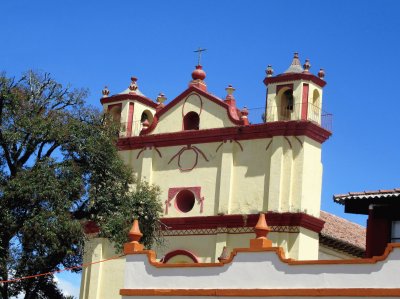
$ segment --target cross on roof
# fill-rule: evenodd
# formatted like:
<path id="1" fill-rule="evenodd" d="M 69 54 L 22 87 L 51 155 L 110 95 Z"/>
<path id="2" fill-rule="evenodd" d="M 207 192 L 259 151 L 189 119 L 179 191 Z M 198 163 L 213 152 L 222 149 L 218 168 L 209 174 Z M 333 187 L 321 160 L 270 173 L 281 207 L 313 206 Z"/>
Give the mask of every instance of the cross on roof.
<path id="1" fill-rule="evenodd" d="M 200 46 L 198 49 L 193 52 L 199 53 L 198 54 L 198 65 L 200 65 L 201 60 L 201 56 L 202 52 L 206 51 L 208 49 L 202 49 Z"/>

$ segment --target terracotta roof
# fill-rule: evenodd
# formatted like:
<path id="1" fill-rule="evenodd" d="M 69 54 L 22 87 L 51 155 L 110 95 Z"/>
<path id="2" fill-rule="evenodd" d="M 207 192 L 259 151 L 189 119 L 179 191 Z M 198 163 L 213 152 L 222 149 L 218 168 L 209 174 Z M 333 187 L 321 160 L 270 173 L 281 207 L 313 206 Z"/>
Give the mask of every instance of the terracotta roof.
<path id="1" fill-rule="evenodd" d="M 324 227 L 320 234 L 320 243 L 327 246 L 340 250 L 355 256 L 362 257 L 365 251 L 366 237 L 366 229 L 362 226 L 342 218 L 326 212 L 322 211 L 321 210 L 320 217 L 325 223 Z"/>
<path id="2" fill-rule="evenodd" d="M 350 192 L 346 194 L 338 194 L 333 196 L 334 201 L 338 203 L 343 204 L 345 203 L 345 200 L 352 199 L 376 199 L 383 198 L 396 197 L 400 197 L 400 188 L 394 188 L 396 189 L 382 190 L 369 191 L 357 192 Z"/>

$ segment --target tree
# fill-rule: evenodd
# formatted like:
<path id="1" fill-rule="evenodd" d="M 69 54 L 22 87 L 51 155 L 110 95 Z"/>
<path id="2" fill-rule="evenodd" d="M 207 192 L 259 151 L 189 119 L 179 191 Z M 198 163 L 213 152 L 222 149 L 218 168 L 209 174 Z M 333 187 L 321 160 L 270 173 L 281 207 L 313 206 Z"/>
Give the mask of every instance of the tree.
<path id="1" fill-rule="evenodd" d="M 119 126 L 110 121 L 109 117 L 85 105 L 83 101 L 87 94 L 86 90 L 66 88 L 57 82 L 48 74 L 29 72 L 18 81 L 0 73 L 0 279 L 3 280 L 54 271 L 64 267 L 71 267 L 81 264 L 83 245 L 85 238 L 82 226 L 83 221 L 91 220 L 99 224 L 101 236 L 107 237 L 114 241 L 118 250 L 127 239 L 127 234 L 133 217 L 139 218 L 144 235 L 143 241 L 147 247 L 158 240 L 158 221 L 161 211 L 158 188 L 135 180 L 130 169 L 119 158 L 115 144 Z M 24 293 L 26 298 L 64 298 L 52 276 L 48 275 L 12 283 L 0 283 L 0 292 L 4 299 Z"/>

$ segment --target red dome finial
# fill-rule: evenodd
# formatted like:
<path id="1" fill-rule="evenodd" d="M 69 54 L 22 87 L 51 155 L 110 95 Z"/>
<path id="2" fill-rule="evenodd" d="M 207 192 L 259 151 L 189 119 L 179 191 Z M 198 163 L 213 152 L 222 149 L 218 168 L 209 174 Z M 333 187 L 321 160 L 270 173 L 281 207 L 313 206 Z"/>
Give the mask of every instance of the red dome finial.
<path id="1" fill-rule="evenodd" d="M 325 76 L 325 72 L 324 69 L 321 68 L 319 72 L 318 73 L 318 77 L 323 80 Z"/>
<path id="2" fill-rule="evenodd" d="M 305 73 L 309 73 L 309 71 L 311 67 L 310 60 L 308 59 L 307 58 L 303 66 L 304 70 L 303 72 Z"/>
<path id="3" fill-rule="evenodd" d="M 192 72 L 192 76 L 193 80 L 204 80 L 206 76 L 206 74 L 202 68 L 202 66 L 201 65 L 197 65 L 195 70 Z"/>

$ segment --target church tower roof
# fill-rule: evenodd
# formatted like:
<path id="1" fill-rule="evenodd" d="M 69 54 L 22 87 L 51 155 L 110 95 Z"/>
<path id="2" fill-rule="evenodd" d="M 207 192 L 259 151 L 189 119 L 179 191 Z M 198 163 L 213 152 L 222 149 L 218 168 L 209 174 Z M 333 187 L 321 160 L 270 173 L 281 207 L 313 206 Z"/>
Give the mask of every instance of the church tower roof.
<path id="1" fill-rule="evenodd" d="M 301 65 L 301 63 L 299 59 L 298 52 L 295 52 L 294 55 L 292 62 L 288 69 L 284 72 L 285 74 L 290 73 L 302 73 L 304 70 Z"/>

